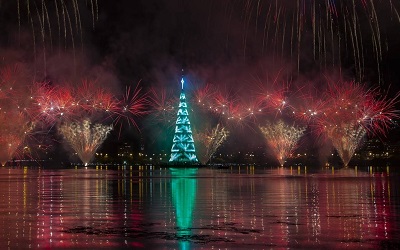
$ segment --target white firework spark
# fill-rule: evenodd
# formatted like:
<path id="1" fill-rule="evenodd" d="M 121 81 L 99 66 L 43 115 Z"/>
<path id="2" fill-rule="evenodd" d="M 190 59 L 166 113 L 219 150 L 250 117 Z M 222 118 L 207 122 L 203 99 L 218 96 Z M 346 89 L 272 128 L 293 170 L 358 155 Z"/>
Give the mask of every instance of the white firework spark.
<path id="1" fill-rule="evenodd" d="M 229 135 L 229 131 L 223 126 L 219 124 L 217 124 L 217 126 L 210 131 L 206 131 L 205 133 L 196 133 L 194 134 L 195 138 L 195 140 L 198 144 L 196 147 L 199 154 L 199 159 L 200 157 L 201 162 L 206 163 L 210 160 L 217 150 L 226 140 Z"/>
<path id="2" fill-rule="evenodd" d="M 293 152 L 296 148 L 299 140 L 304 133 L 306 127 L 299 127 L 292 125 L 287 124 L 281 120 L 274 123 L 267 122 L 266 126 L 260 128 L 264 136 L 269 147 L 279 162 L 282 167 L 287 159 L 291 156 Z"/>
<path id="3" fill-rule="evenodd" d="M 93 157 L 97 150 L 101 145 L 107 137 L 113 127 L 97 123 L 93 125 L 91 124 L 90 120 L 86 119 L 81 122 L 75 122 L 65 123 L 60 126 L 59 131 L 61 133 L 78 155 L 82 162 L 86 165 L 91 161 Z"/>
<path id="4" fill-rule="evenodd" d="M 361 143 L 362 139 L 363 139 L 367 132 L 365 128 L 358 123 L 346 123 L 344 122 L 340 124 L 326 129 L 328 138 L 331 140 L 333 145 L 337 151 L 345 166 L 347 166 L 355 152 Z"/>

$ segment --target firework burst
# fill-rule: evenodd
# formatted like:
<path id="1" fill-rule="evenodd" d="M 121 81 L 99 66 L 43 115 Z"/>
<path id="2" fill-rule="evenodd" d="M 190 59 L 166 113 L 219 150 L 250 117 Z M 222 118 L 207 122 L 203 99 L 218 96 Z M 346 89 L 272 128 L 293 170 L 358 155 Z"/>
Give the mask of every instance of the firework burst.
<path id="1" fill-rule="evenodd" d="M 331 140 L 333 145 L 341 158 L 346 167 L 349 163 L 354 153 L 361 144 L 362 139 L 368 134 L 375 136 L 380 136 L 385 134 L 393 120 L 399 117 L 398 112 L 395 108 L 395 105 L 398 101 L 398 94 L 394 99 L 382 98 L 377 98 L 380 96 L 377 89 L 367 89 L 361 84 L 352 81 L 350 82 L 341 82 L 331 83 L 329 88 L 326 93 L 327 107 L 324 113 L 323 119 L 316 120 L 317 128 L 316 133 L 325 135 Z"/>
<path id="2" fill-rule="evenodd" d="M 71 92 L 66 88 L 56 88 L 51 86 L 47 83 L 34 83 L 33 87 L 31 90 L 31 98 L 35 104 L 30 113 L 36 115 L 35 120 L 42 121 L 47 124 L 54 124 L 63 117 L 68 117 L 72 115 L 72 111 L 71 107 L 75 105 L 75 101 L 73 97 Z"/>
<path id="3" fill-rule="evenodd" d="M 282 68 L 280 71 L 273 75 L 273 78 L 269 75 L 262 77 L 257 80 L 256 85 L 258 89 L 256 99 L 258 103 L 259 110 L 261 114 L 273 114 L 277 117 L 282 115 L 289 116 L 293 116 L 295 109 L 292 104 L 298 99 L 303 99 L 297 95 L 299 92 L 292 93 L 291 88 L 292 83 L 287 78 L 286 72 L 282 72 Z"/>
<path id="4" fill-rule="evenodd" d="M 196 143 L 196 148 L 201 162 L 205 163 L 209 162 L 218 149 L 226 140 L 229 135 L 229 131 L 221 124 L 217 124 L 217 126 L 210 131 L 208 130 L 204 133 L 199 132 L 199 133 L 194 132 L 194 139 Z"/>
<path id="5" fill-rule="evenodd" d="M 126 121 L 130 127 L 132 125 L 139 130 L 139 127 L 135 119 L 149 113 L 147 109 L 149 104 L 148 93 L 143 93 L 142 89 L 138 83 L 133 91 L 130 87 L 127 87 L 125 93 L 122 98 L 118 103 L 116 107 L 117 107 L 117 111 L 113 113 L 114 119 L 114 124 L 119 124 L 120 130 L 120 135 L 122 127 L 122 121 Z"/>
<path id="6" fill-rule="evenodd" d="M 212 85 L 208 83 L 204 87 L 196 89 L 196 90 L 194 93 L 194 101 L 198 104 L 196 105 L 208 107 L 213 104 L 211 104 L 210 100 L 214 99 L 214 95 L 216 94 L 216 90 L 215 89 Z"/>
<path id="7" fill-rule="evenodd" d="M 153 88 L 150 92 L 150 117 L 151 123 L 154 124 L 160 123 L 164 125 L 169 128 L 175 125 L 176 116 L 176 112 L 177 112 L 175 108 L 179 102 L 179 99 L 173 97 L 173 94 L 165 89 L 157 89 Z"/>
<path id="8" fill-rule="evenodd" d="M 55 126 L 60 131 L 85 164 L 91 160 L 92 154 L 101 144 L 107 134 L 111 131 L 111 127 L 102 124 L 113 123 L 113 127 L 119 124 L 121 133 L 123 119 L 129 124 L 138 128 L 135 118 L 148 113 L 147 108 L 148 102 L 146 94 L 142 94 L 142 90 L 138 85 L 135 89 L 127 88 L 124 96 L 120 100 L 95 81 L 83 80 L 78 84 L 37 82 L 31 83 L 18 66 L 13 67 L 5 67 L 0 70 L 0 114 L 1 118 L 0 129 L 2 133 L 0 140 L 4 146 L 0 155 L 0 161 L 4 162 L 12 158 L 18 148 L 28 135 L 48 134 Z M 83 138 L 73 138 L 78 134 Z M 34 128 L 43 132 L 39 131 L 33 131 Z M 92 121 L 95 125 L 91 125 Z"/>
<path id="9" fill-rule="evenodd" d="M 331 139 L 333 145 L 337 151 L 345 166 L 347 166 L 355 152 L 358 148 L 366 134 L 366 129 L 359 124 L 355 123 L 341 123 L 341 124 L 333 126 L 326 129 L 327 136 Z"/>
<path id="10" fill-rule="evenodd" d="M 83 80 L 80 85 L 74 88 L 69 84 L 58 85 L 54 86 L 47 83 L 35 83 L 31 91 L 31 99 L 33 103 L 30 113 L 34 114 L 36 120 L 44 123 L 51 127 L 59 124 L 64 121 L 79 121 L 90 117 L 91 120 L 102 120 L 111 114 L 116 113 L 118 100 L 110 93 L 106 92 L 103 88 L 96 86 L 95 82 Z"/>
<path id="11" fill-rule="evenodd" d="M 210 87 L 210 85 L 206 85 L 206 87 L 195 92 L 195 99 L 193 102 L 193 106 L 215 116 L 224 126 L 232 128 L 251 128 L 258 115 L 261 113 L 260 103 L 255 99 L 251 97 L 249 102 L 242 96 L 232 93 L 232 91 L 224 91 Z"/>
<path id="12" fill-rule="evenodd" d="M 292 156 L 292 154 L 297 147 L 297 144 L 299 140 L 304 133 L 306 127 L 302 127 L 286 124 L 283 120 L 279 120 L 274 123 L 267 122 L 265 126 L 259 127 L 264 136 L 269 147 L 272 151 L 276 158 L 279 162 L 281 166 L 283 166 L 287 158 Z"/>
<path id="13" fill-rule="evenodd" d="M 77 122 L 63 123 L 59 128 L 59 132 L 65 139 L 78 155 L 82 162 L 86 165 L 92 160 L 97 150 L 102 144 L 112 129 L 112 126 L 108 126 L 100 124 L 93 124 L 88 120 L 86 119 L 81 122 Z"/>

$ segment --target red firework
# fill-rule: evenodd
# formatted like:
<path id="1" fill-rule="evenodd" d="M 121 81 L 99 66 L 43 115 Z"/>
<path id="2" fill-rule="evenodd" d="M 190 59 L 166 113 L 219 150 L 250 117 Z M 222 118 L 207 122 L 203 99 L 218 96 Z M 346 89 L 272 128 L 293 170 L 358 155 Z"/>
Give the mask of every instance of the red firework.
<path id="1" fill-rule="evenodd" d="M 94 111 L 97 107 L 96 93 L 103 90 L 99 90 L 99 88 L 95 86 L 95 82 L 85 79 L 83 80 L 82 80 L 81 84 L 77 86 L 74 92 L 76 92 L 74 94 L 76 98 L 78 106 L 83 109 L 90 113 Z"/>
<path id="2" fill-rule="evenodd" d="M 327 101 L 327 107 L 325 111 L 323 119 L 316 120 L 317 133 L 325 135 L 332 141 L 333 145 L 342 159 L 346 167 L 354 153 L 367 133 L 378 136 L 385 135 L 389 126 L 392 122 L 392 120 L 399 117 L 398 112 L 395 108 L 395 105 L 398 101 L 399 94 L 393 99 L 382 98 L 378 99 L 379 94 L 376 88 L 368 90 L 360 84 L 355 82 L 336 82 L 330 84 L 325 97 Z"/>
<path id="3" fill-rule="evenodd" d="M 199 88 L 195 91 L 194 96 L 194 101 L 200 106 L 209 106 L 211 101 L 216 93 L 216 91 L 214 87 L 209 83 L 207 83 L 203 88 Z"/>
<path id="4" fill-rule="evenodd" d="M 131 87 L 127 87 L 125 93 L 122 98 L 118 103 L 118 107 L 115 113 L 115 117 L 114 122 L 120 124 L 120 133 L 122 124 L 120 123 L 124 120 L 128 122 L 129 127 L 131 124 L 140 130 L 138 125 L 135 119 L 148 113 L 147 108 L 149 104 L 148 97 L 148 93 L 143 93 L 142 89 L 138 83 L 135 88 L 136 89 L 131 90 Z"/>
<path id="5" fill-rule="evenodd" d="M 239 102 L 239 100 L 236 95 L 229 92 L 223 92 L 220 90 L 213 94 L 213 100 L 212 98 L 209 108 L 208 106 L 209 111 L 219 115 L 223 118 L 230 120 L 241 120 L 242 118 L 241 109 L 242 105 Z"/>
<path id="6" fill-rule="evenodd" d="M 14 91 L 13 90 L 15 83 L 15 79 L 13 79 L 16 74 L 17 74 L 18 68 L 17 66 L 12 67 L 8 66 L 9 67 L 2 68 L 0 71 L 0 82 L 1 86 L 0 91 L 0 99 L 11 98 Z"/>
<path id="7" fill-rule="evenodd" d="M 257 120 L 257 116 L 262 115 L 263 111 L 263 110 L 258 100 L 254 99 L 254 100 L 247 101 L 243 101 L 244 104 L 242 106 L 242 115 L 246 118 L 250 118 L 254 120 Z"/>
<path id="8" fill-rule="evenodd" d="M 26 83 L 21 79 L 22 74 L 17 66 L 13 67 L 5 67 L 0 72 L 0 132 L 1 130 L 0 139 L 0 145 L 3 145 L 0 149 L 0 160 L 2 165 L 16 155 L 16 153 L 25 139 L 31 132 L 34 125 L 28 113 L 30 109 L 31 101 L 29 97 L 29 90 Z"/>
<path id="9" fill-rule="evenodd" d="M 367 89 L 360 84 L 353 81 L 349 82 L 339 82 L 330 84 L 326 97 L 327 102 L 326 117 L 323 121 L 323 126 L 333 126 L 343 122 L 350 123 L 358 123 L 366 129 L 370 133 L 376 135 L 385 134 L 393 120 L 399 118 L 399 112 L 395 106 L 399 98 L 399 93 L 394 98 L 390 99 L 386 97 L 379 98 L 380 94 L 378 89 Z"/>
<path id="10" fill-rule="evenodd" d="M 290 111 L 294 108 L 290 106 L 289 97 L 289 89 L 290 85 L 288 82 L 275 78 L 272 83 L 261 83 L 263 82 L 258 83 L 259 92 L 258 97 L 259 105 L 261 109 L 265 112 L 282 113 L 286 110 Z"/>
<path id="11" fill-rule="evenodd" d="M 322 94 L 316 91 L 312 92 L 305 93 L 301 90 L 299 90 L 297 95 L 295 107 L 292 112 L 295 119 L 308 124 L 318 123 L 320 119 L 324 119 L 325 113 L 328 107 L 327 103 L 328 103 L 326 98 L 321 98 Z"/>
<path id="12" fill-rule="evenodd" d="M 54 87 L 46 83 L 37 83 L 34 85 L 32 97 L 38 110 L 38 118 L 48 124 L 53 125 L 63 120 L 69 121 L 72 120 L 79 120 L 96 116 L 105 116 L 105 113 L 110 112 L 116 112 L 118 100 L 115 99 L 113 95 L 107 92 L 103 88 L 96 86 L 92 81 L 83 80 L 81 85 L 74 88 L 67 84 Z"/>
<path id="13" fill-rule="evenodd" d="M 166 89 L 159 89 L 151 88 L 149 97 L 150 101 L 150 119 L 154 122 L 159 122 L 165 124 L 172 127 L 175 123 L 176 117 L 176 112 L 175 108 L 179 102 L 179 99 L 177 99 L 175 94 L 174 96 L 170 90 L 168 93 Z"/>
<path id="14" fill-rule="evenodd" d="M 81 122 L 85 120 L 96 122 L 96 125 L 102 123 L 110 117 L 116 125 L 118 123 L 122 126 L 122 120 L 126 120 L 129 125 L 133 125 L 138 128 L 135 118 L 147 113 L 147 94 L 143 94 L 141 87 L 138 84 L 135 89 L 127 88 L 124 96 L 120 99 L 115 98 L 115 96 L 104 88 L 98 85 L 95 81 L 83 80 L 79 85 L 72 87 L 73 85 L 65 83 L 59 85 L 52 83 L 47 83 L 37 82 L 31 85 L 27 79 L 23 79 L 24 75 L 19 72 L 17 67 L 7 67 L 0 70 L 0 114 L 2 117 L 0 124 L 0 129 L 2 133 L 0 140 L 4 145 L 10 145 L 0 150 L 0 162 L 4 162 L 12 158 L 18 148 L 32 131 L 35 124 L 37 128 L 41 124 L 52 128 L 55 125 L 68 124 L 72 122 Z"/>
<path id="15" fill-rule="evenodd" d="M 37 109 L 36 113 L 37 115 L 36 120 L 40 120 L 45 122 L 47 124 L 54 124 L 61 119 L 65 117 L 70 117 L 75 112 L 74 109 L 76 105 L 76 101 L 73 97 L 71 92 L 68 88 L 62 87 L 53 87 L 46 83 L 35 83 L 32 92 L 32 99 L 34 100 L 34 104 Z"/>
<path id="16" fill-rule="evenodd" d="M 104 111 L 111 114 L 116 113 L 118 112 L 119 108 L 119 103 L 120 101 L 115 98 L 111 93 L 107 92 L 103 89 L 98 89 L 96 92 L 94 97 L 96 101 L 95 107 L 97 110 Z"/>

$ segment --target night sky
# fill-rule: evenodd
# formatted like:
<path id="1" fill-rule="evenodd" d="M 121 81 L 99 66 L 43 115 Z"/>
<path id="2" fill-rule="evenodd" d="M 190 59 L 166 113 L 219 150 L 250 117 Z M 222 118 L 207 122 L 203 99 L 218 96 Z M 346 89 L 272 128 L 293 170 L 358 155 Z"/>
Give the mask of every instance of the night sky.
<path id="1" fill-rule="evenodd" d="M 257 83 L 264 82 L 280 73 L 295 86 L 310 85 L 321 89 L 325 78 L 353 80 L 363 82 L 369 87 L 379 87 L 391 95 L 398 91 L 400 76 L 398 59 L 400 54 L 400 25 L 397 13 L 400 8 L 400 1 L 396 0 L 389 3 L 356 1 L 354 6 L 348 1 L 323 1 L 319 4 L 305 0 L 260 1 L 237 1 L 127 0 L 113 1 L 97 0 L 76 1 L 79 9 L 73 7 L 72 1 L 58 1 L 58 7 L 51 1 L 0 1 L 0 50 L 2 66 L 17 63 L 29 64 L 34 80 L 51 82 L 74 81 L 84 78 L 96 78 L 98 82 L 116 93 L 121 93 L 126 86 L 136 86 L 139 80 L 144 89 L 156 88 L 179 91 L 179 82 L 182 68 L 189 84 L 189 91 L 208 83 L 230 92 L 239 93 L 244 99 L 252 97 L 257 91 Z M 137 142 L 140 135 L 131 129 L 124 132 L 125 140 Z M 154 133 L 146 129 L 147 121 L 143 118 L 138 120 L 144 133 Z M 154 138 L 142 134 L 148 144 L 154 143 Z M 112 145 L 118 141 L 115 136 L 109 139 Z M 65 13 L 59 7 L 64 3 Z"/>

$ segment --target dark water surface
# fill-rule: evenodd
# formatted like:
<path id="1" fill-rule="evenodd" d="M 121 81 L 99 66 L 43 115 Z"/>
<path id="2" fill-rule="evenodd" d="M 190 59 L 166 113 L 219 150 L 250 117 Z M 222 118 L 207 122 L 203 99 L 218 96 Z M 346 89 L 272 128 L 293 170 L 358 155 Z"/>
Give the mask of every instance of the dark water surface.
<path id="1" fill-rule="evenodd" d="M 285 248 L 324 249 L 398 249 L 400 245 L 400 175 L 388 169 L 373 172 L 368 169 L 363 171 L 352 168 L 338 170 L 325 168 L 311 173 L 298 168 L 260 169 L 249 167 L 222 169 L 166 169 L 143 167 L 113 169 L 104 167 L 100 168 L 51 170 L 34 168 L 0 168 L 0 246 L 4 249 L 56 249 L 63 248 L 86 249 L 112 248 L 177 249 L 280 249 Z"/>

